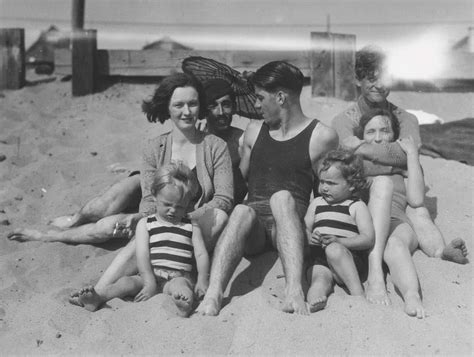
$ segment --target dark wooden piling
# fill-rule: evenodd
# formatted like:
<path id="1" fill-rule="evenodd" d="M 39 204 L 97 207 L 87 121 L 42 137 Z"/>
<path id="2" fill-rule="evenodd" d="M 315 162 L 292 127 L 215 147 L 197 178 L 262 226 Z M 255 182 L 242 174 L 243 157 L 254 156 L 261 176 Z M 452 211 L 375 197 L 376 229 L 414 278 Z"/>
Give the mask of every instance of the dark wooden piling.
<path id="1" fill-rule="evenodd" d="M 0 89 L 21 89 L 25 84 L 25 58 L 24 29 L 18 28 L 4 28 L 0 30 Z"/>

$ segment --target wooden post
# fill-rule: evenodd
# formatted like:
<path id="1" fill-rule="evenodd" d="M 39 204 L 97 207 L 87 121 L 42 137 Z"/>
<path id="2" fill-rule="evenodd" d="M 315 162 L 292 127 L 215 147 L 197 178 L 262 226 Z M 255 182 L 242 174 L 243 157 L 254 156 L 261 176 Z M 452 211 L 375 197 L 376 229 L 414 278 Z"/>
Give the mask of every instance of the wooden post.
<path id="1" fill-rule="evenodd" d="M 97 40 L 97 30 L 78 30 L 73 31 L 72 52 L 72 96 L 80 96 L 94 93 L 95 88 L 96 66 Z"/>
<path id="2" fill-rule="evenodd" d="M 25 84 L 25 56 L 24 33 L 24 29 L 18 28 L 6 28 L 4 29 L 0 29 L 0 89 L 21 89 Z"/>
<path id="3" fill-rule="evenodd" d="M 84 27 L 84 20 L 85 4 L 85 0 L 72 0 L 72 29 L 73 31 L 77 29 L 83 29 Z"/>
<path id="4" fill-rule="evenodd" d="M 339 98 L 345 100 L 353 100 L 356 98 L 355 77 L 355 43 L 356 39 L 355 35 L 311 32 L 311 61 L 310 68 L 311 74 L 312 96 L 327 96 Z"/>

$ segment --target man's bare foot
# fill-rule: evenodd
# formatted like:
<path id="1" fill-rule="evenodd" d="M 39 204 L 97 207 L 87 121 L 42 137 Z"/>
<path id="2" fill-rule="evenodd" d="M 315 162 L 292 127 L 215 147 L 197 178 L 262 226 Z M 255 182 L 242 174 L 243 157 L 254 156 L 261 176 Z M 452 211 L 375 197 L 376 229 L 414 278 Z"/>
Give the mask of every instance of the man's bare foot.
<path id="1" fill-rule="evenodd" d="M 77 292 L 72 293 L 69 299 L 70 303 L 84 308 L 89 311 L 93 312 L 97 310 L 104 302 L 102 298 L 98 295 L 93 287 L 89 286 L 81 289 Z"/>
<path id="2" fill-rule="evenodd" d="M 282 309 L 284 312 L 305 315 L 309 315 L 308 307 L 307 306 L 304 297 L 304 295 L 301 290 L 300 292 L 292 293 L 286 295 L 284 302 L 283 309 Z"/>
<path id="3" fill-rule="evenodd" d="M 194 300 L 193 292 L 188 289 L 184 289 L 180 291 L 175 291 L 172 293 L 172 297 L 182 317 L 188 317 L 192 311 Z"/>
<path id="4" fill-rule="evenodd" d="M 313 313 L 321 310 L 325 308 L 327 304 L 327 296 L 321 296 L 316 298 L 310 299 L 308 299 L 309 309 L 310 313 Z"/>
<path id="5" fill-rule="evenodd" d="M 73 221 L 74 216 L 72 215 L 67 215 L 65 216 L 61 216 L 53 219 L 48 222 L 47 224 L 61 229 L 65 229 L 73 227 L 75 223 L 74 219 Z"/>
<path id="6" fill-rule="evenodd" d="M 450 242 L 444 249 L 441 256 L 441 259 L 453 262 L 460 264 L 466 264 L 470 261 L 467 258 L 468 253 L 467 248 L 463 239 L 457 238 Z"/>
<path id="7" fill-rule="evenodd" d="M 43 238 L 43 234 L 40 232 L 36 230 L 30 229 L 17 229 L 7 234 L 7 238 L 10 240 L 14 240 L 22 242 L 29 241 L 40 241 L 44 240 Z"/>
<path id="8" fill-rule="evenodd" d="M 366 298 L 369 302 L 375 304 L 388 305 L 392 304 L 388 296 L 384 283 L 373 283 L 367 282 L 366 293 Z"/>
<path id="9" fill-rule="evenodd" d="M 197 313 L 204 316 L 217 316 L 221 310 L 222 298 L 214 298 L 205 296 L 204 298 L 196 310 L 196 314 Z"/>
<path id="10" fill-rule="evenodd" d="M 421 299 L 418 293 L 413 293 L 415 294 L 408 294 L 404 297 L 405 305 L 405 312 L 410 316 L 416 317 L 419 319 L 421 319 L 425 317 L 425 313 L 424 308 L 423 308 Z"/>

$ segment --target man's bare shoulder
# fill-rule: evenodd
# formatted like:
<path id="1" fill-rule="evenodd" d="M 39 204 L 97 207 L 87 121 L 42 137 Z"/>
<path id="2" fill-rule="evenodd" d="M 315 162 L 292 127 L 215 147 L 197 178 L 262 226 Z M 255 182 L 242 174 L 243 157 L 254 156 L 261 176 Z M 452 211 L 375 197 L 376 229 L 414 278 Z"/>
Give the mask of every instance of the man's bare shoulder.
<path id="1" fill-rule="evenodd" d="M 312 141 L 316 140 L 319 142 L 323 142 L 331 144 L 331 146 L 333 145 L 337 146 L 338 142 L 338 135 L 335 129 L 324 124 L 320 122 L 315 126 L 313 130 L 312 137 Z"/>

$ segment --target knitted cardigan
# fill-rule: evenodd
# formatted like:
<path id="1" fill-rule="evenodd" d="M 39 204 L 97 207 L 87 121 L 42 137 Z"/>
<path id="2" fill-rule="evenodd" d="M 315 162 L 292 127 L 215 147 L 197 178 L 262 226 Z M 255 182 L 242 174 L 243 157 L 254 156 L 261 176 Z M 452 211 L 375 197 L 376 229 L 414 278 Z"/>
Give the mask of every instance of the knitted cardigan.
<path id="1" fill-rule="evenodd" d="M 202 134 L 202 140 L 197 144 L 196 151 L 196 164 L 197 178 L 202 188 L 202 194 L 196 203 L 195 210 L 191 214 L 192 219 L 201 216 L 207 209 L 218 208 L 229 213 L 233 206 L 233 179 L 231 159 L 226 142 L 212 134 Z M 171 160 L 172 137 L 169 132 L 148 140 L 144 145 L 143 152 L 142 166 L 140 172 L 141 179 L 142 199 L 140 205 L 140 212 L 149 215 L 155 213 L 155 205 L 153 196 L 151 193 L 151 186 L 153 182 L 155 172 L 157 168 L 170 162 Z"/>

